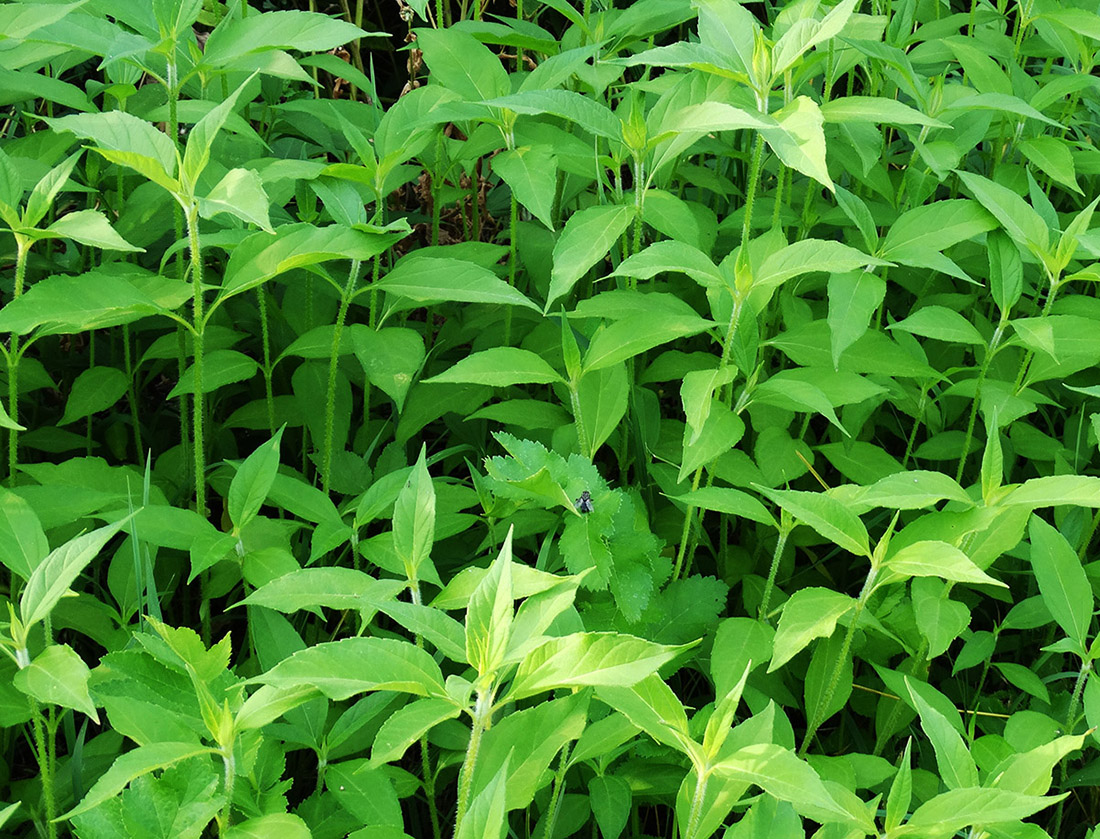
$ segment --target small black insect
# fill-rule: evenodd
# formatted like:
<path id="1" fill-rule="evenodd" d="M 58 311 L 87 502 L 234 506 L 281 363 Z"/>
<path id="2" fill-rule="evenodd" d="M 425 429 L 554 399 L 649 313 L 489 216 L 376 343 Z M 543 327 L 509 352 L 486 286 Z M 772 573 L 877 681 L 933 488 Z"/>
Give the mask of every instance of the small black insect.
<path id="1" fill-rule="evenodd" d="M 575 507 L 580 513 L 585 514 L 592 512 L 594 508 L 593 507 L 592 500 L 589 491 L 585 490 L 575 502 Z"/>

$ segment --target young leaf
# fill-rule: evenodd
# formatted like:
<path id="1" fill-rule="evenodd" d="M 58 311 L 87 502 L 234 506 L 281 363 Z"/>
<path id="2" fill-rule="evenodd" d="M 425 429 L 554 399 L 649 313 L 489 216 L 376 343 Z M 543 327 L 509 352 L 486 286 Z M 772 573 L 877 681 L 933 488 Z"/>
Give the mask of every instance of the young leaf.
<path id="1" fill-rule="evenodd" d="M 493 169 L 509 187 L 519 203 L 525 207 L 548 228 L 553 230 L 552 212 L 557 176 L 557 161 L 552 148 L 543 144 L 502 151 L 492 159 Z"/>
<path id="2" fill-rule="evenodd" d="M 566 295 L 590 268 L 605 257 L 612 246 L 628 227 L 636 210 L 631 206 L 611 205 L 593 207 L 579 211 L 570 216 L 553 250 L 553 266 L 545 311 L 549 310 L 557 300 Z"/>
<path id="3" fill-rule="evenodd" d="M 1070 639 L 1083 649 L 1089 635 L 1093 609 L 1092 588 L 1076 553 L 1062 535 L 1038 516 L 1032 515 L 1029 525 L 1029 536 L 1031 543 L 1031 561 L 1043 600 L 1055 620 Z"/>
<path id="4" fill-rule="evenodd" d="M 756 489 L 788 512 L 800 522 L 811 527 L 821 535 L 848 551 L 859 556 L 870 557 L 869 537 L 865 527 L 857 515 L 841 502 L 827 494 L 790 490 L 776 490 L 756 485 Z"/>
<path id="5" fill-rule="evenodd" d="M 270 441 L 260 446 L 240 465 L 230 485 L 228 499 L 228 512 L 237 534 L 255 517 L 266 500 L 278 470 L 280 443 L 285 424 Z"/>
<path id="6" fill-rule="evenodd" d="M 512 699 L 516 700 L 558 688 L 593 686 L 611 686 L 630 687 L 692 645 L 668 646 L 653 643 L 633 636 L 615 633 L 581 633 L 550 639 L 527 655 L 521 663 L 508 695 Z"/>
<path id="7" fill-rule="evenodd" d="M 32 572 L 20 599 L 20 615 L 24 626 L 28 629 L 51 613 L 57 603 L 84 569 L 107 543 L 130 520 L 128 516 L 118 521 L 72 539 L 51 552 Z"/>
<path id="8" fill-rule="evenodd" d="M 781 667 L 816 638 L 826 637 L 832 634 L 839 619 L 855 607 L 855 599 L 841 593 L 817 586 L 796 591 L 784 605 L 774 640 L 772 659 L 768 669 L 769 674 Z"/>
<path id="9" fill-rule="evenodd" d="M 883 563 L 882 568 L 903 576 L 926 577 L 930 576 L 964 583 L 993 585 L 1008 588 L 1006 584 L 986 574 L 962 551 L 950 544 L 936 540 L 914 542 L 901 548 Z"/>
<path id="10" fill-rule="evenodd" d="M 98 724 L 98 716 L 88 690 L 89 668 L 72 648 L 63 644 L 52 644 L 15 674 L 13 682 L 17 689 L 42 703 L 75 709 L 85 714 Z"/>
<path id="11" fill-rule="evenodd" d="M 394 548 L 404 567 L 407 578 L 411 581 L 417 581 L 419 568 L 429 557 L 435 538 L 436 514 L 436 499 L 434 486 L 426 465 L 426 447 L 422 446 L 420 454 L 395 502 L 393 517 Z"/>
<path id="12" fill-rule="evenodd" d="M 362 692 L 377 690 L 395 690 L 422 696 L 447 697 L 441 672 L 430 654 L 406 641 L 374 637 L 353 637 L 334 642 L 322 643 L 297 652 L 251 681 L 281 687 L 305 684 L 312 685 L 330 699 L 341 700 Z"/>
<path id="13" fill-rule="evenodd" d="M 485 678 L 493 675 L 502 663 L 508 646 L 513 618 L 512 551 L 512 532 L 511 527 L 498 556 L 474 591 L 467 608 L 466 629 L 466 659 L 477 671 L 479 677 Z"/>
<path id="14" fill-rule="evenodd" d="M 423 381 L 427 383 L 471 383 L 502 387 L 520 384 L 536 383 L 540 384 L 564 382 L 561 376 L 537 353 L 515 347 L 493 347 L 467 356 L 444 372 Z"/>

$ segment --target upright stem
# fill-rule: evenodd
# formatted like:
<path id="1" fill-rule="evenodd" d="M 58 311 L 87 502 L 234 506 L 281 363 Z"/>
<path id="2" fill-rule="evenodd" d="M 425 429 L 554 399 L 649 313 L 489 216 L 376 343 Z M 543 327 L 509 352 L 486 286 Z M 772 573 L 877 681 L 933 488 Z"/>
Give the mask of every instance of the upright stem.
<path id="1" fill-rule="evenodd" d="M 684 835 L 684 839 L 695 839 L 702 817 L 709 777 L 696 771 L 697 778 L 695 791 L 692 798 L 692 803 L 687 825 Z"/>
<path id="2" fill-rule="evenodd" d="M 133 381 L 134 375 L 132 356 L 131 339 L 129 324 L 123 324 L 122 331 L 124 358 L 124 364 L 127 380 L 127 395 L 133 427 L 133 432 L 135 448 L 139 461 L 143 459 L 143 446 L 140 423 L 139 406 Z"/>
<path id="3" fill-rule="evenodd" d="M 694 519 L 696 507 L 688 503 L 686 508 L 680 543 L 672 579 L 675 580 L 679 579 L 691 534 L 691 529 Z M 698 489 L 703 469 L 701 465 L 694 473 L 691 489 L 692 493 Z"/>
<path id="4" fill-rule="evenodd" d="M 483 733 L 488 726 L 492 711 L 493 693 L 492 689 L 478 691 L 474 709 L 471 735 L 459 776 L 457 811 L 454 832 L 454 836 L 458 837 L 470 803 L 473 775 Z"/>
<path id="5" fill-rule="evenodd" d="M 775 548 L 757 618 L 761 621 L 765 621 L 768 614 L 771 596 L 773 592 L 779 564 L 788 538 L 794 523 L 781 515 L 781 520 L 777 543 Z"/>
<path id="6" fill-rule="evenodd" d="M 984 382 L 992 359 L 997 349 L 1007 321 L 1002 321 L 998 326 L 989 344 L 979 371 L 975 392 L 971 405 L 963 447 L 958 463 L 955 480 L 961 482 L 975 425 L 976 415 L 980 400 L 982 386 Z M 991 433 L 996 431 L 987 429 Z"/>
<path id="7" fill-rule="evenodd" d="M 262 286 L 256 288 L 260 320 L 262 344 L 264 379 L 265 383 L 265 397 L 268 417 L 269 431 L 273 436 L 275 432 L 275 422 L 274 399 L 272 383 L 271 351 L 268 316 L 264 290 Z"/>
<path id="8" fill-rule="evenodd" d="M 804 739 L 798 753 L 802 757 L 806 752 L 820 726 L 825 720 L 828 706 L 836 690 L 844 664 L 850 652 L 851 644 L 860 615 L 873 589 L 877 571 L 873 567 L 866 579 L 847 628 L 839 655 L 828 682 L 807 729 Z"/>
<path id="9" fill-rule="evenodd" d="M 748 180 L 746 186 L 745 214 L 743 225 L 742 246 L 746 245 L 751 235 L 753 206 L 762 165 L 764 138 L 762 134 L 758 134 L 753 149 Z"/>
<path id="10" fill-rule="evenodd" d="M 11 333 L 8 357 L 8 394 L 9 400 L 8 413 L 14 424 L 18 422 L 18 368 L 21 354 L 18 334 Z M 17 251 L 14 294 L 14 298 L 18 299 L 22 294 L 25 281 L 29 251 L 32 244 L 26 237 L 16 234 Z M 9 483 L 14 484 L 18 460 L 18 430 L 13 428 L 8 431 L 8 467 Z"/>
<path id="11" fill-rule="evenodd" d="M 203 270 L 199 237 L 197 204 L 193 203 L 187 212 L 187 221 L 192 278 L 193 300 L 193 367 L 194 375 L 193 418 L 194 478 L 196 509 L 200 516 L 206 516 L 205 491 L 205 456 L 203 420 L 205 408 L 204 385 L 204 329 Z"/>
<path id="12" fill-rule="evenodd" d="M 353 260 L 340 304 L 334 328 L 328 375 L 325 415 L 325 434 L 323 444 L 322 469 L 322 491 L 329 493 L 334 431 L 335 392 L 337 381 L 337 367 L 339 359 L 342 333 L 348 309 L 359 278 L 361 264 L 360 260 Z"/>
<path id="13" fill-rule="evenodd" d="M 235 783 L 235 757 L 233 753 L 233 745 L 231 742 L 227 748 L 223 750 L 222 754 L 224 765 L 224 791 L 226 799 L 222 809 L 218 817 L 219 835 L 224 835 L 231 825 L 232 805 Z"/>
<path id="14" fill-rule="evenodd" d="M 559 760 L 559 767 L 554 779 L 554 783 L 550 801 L 545 819 L 543 835 L 544 839 L 552 839 L 555 829 L 564 782 L 565 774 L 568 768 L 568 759 L 571 746 L 568 742 L 563 748 Z"/>
<path id="15" fill-rule="evenodd" d="M 48 747 L 42 711 L 36 700 L 31 700 L 33 713 L 32 724 L 36 756 L 39 765 L 43 794 L 47 835 L 48 839 L 57 839 L 57 826 L 54 820 L 56 816 L 56 801 L 54 787 L 54 768 L 50 759 L 50 751 Z"/>

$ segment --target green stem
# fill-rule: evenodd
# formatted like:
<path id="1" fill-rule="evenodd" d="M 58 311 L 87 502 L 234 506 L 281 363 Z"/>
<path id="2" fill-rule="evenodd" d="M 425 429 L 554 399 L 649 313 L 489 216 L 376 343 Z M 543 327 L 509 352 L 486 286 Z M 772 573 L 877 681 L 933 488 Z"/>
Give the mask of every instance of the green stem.
<path id="1" fill-rule="evenodd" d="M 205 408 L 204 385 L 204 330 L 203 269 L 199 236 L 197 203 L 192 203 L 187 214 L 187 223 L 191 264 L 193 300 L 193 368 L 194 372 L 193 421 L 192 431 L 194 455 L 194 481 L 196 509 L 200 516 L 206 516 L 205 484 L 204 412 Z"/>
<path id="2" fill-rule="evenodd" d="M 923 420 L 923 414 L 927 406 L 927 389 L 922 387 L 920 397 L 914 422 L 907 440 L 907 444 L 905 454 L 902 463 L 903 468 L 906 468 L 912 453 L 915 443 L 915 439 Z"/>
<path id="3" fill-rule="evenodd" d="M 563 748 L 559 760 L 559 767 L 555 775 L 553 788 L 544 823 L 543 839 L 552 839 L 556 825 L 556 821 L 558 816 L 566 772 L 568 768 L 568 759 L 571 746 L 568 742 Z"/>
<path id="4" fill-rule="evenodd" d="M 224 835 L 228 830 L 231 824 L 232 812 L 232 804 L 235 785 L 235 757 L 233 753 L 233 743 L 222 751 L 224 765 L 224 786 L 225 802 L 218 818 L 219 836 Z"/>
<path id="5" fill-rule="evenodd" d="M 578 441 L 579 449 L 582 455 L 591 459 L 594 452 L 590 451 L 589 442 L 583 420 L 578 390 L 579 382 L 569 382 L 571 404 Z"/>
<path id="6" fill-rule="evenodd" d="M 702 817 L 708 783 L 708 777 L 699 773 L 696 768 L 697 781 L 687 825 L 684 835 L 684 839 L 695 839 Z"/>
<path id="7" fill-rule="evenodd" d="M 998 348 L 1006 324 L 1003 320 L 997 328 L 986 351 L 979 373 L 968 419 L 968 423 L 964 439 L 964 443 L 957 467 L 955 481 L 961 482 L 973 433 L 983 385 L 992 359 Z"/>
<path id="8" fill-rule="evenodd" d="M 766 621 L 769 609 L 771 596 L 774 589 L 778 568 L 787 540 L 794 524 L 793 520 L 781 515 L 781 519 L 777 543 L 773 555 L 764 591 L 758 613 L 758 621 Z"/>
<path id="9" fill-rule="evenodd" d="M 513 191 L 510 201 L 509 228 L 509 253 L 508 266 L 509 274 L 508 281 L 510 286 L 515 287 L 517 268 L 517 247 L 518 201 Z M 510 346 L 513 310 L 511 306 L 506 306 L 504 315 L 505 319 L 503 346 Z"/>
<path id="10" fill-rule="evenodd" d="M 268 417 L 269 431 L 274 436 L 275 430 L 275 415 L 272 377 L 271 348 L 266 300 L 263 286 L 256 288 L 260 319 L 263 357 L 263 370 L 265 386 L 265 397 Z"/>
<path id="11" fill-rule="evenodd" d="M 353 260 L 341 300 L 333 333 L 332 348 L 330 354 L 325 412 L 325 433 L 323 445 L 322 470 L 322 490 L 327 494 L 331 485 L 330 476 L 333 449 L 335 398 L 337 379 L 337 370 L 343 329 L 349 306 L 359 279 L 361 264 L 360 260 Z"/>
<path id="12" fill-rule="evenodd" d="M 745 212 L 742 235 L 742 247 L 748 242 L 751 234 L 753 208 L 763 160 L 764 138 L 762 134 L 758 134 L 753 148 L 748 179 L 746 186 Z"/>
<path id="13" fill-rule="evenodd" d="M 808 726 L 805 736 L 798 752 L 798 756 L 804 756 L 821 724 L 825 721 L 827 710 L 839 682 L 843 667 L 850 653 L 852 640 L 862 611 L 874 588 L 874 583 L 877 573 L 873 567 L 865 581 L 846 630 L 840 653 L 825 689 Z"/>
<path id="14" fill-rule="evenodd" d="M 143 445 L 139 413 L 139 404 L 134 386 L 134 373 L 132 356 L 131 339 L 129 324 L 123 324 L 122 331 L 124 362 L 124 366 L 127 379 L 127 396 L 133 428 L 134 442 L 138 460 L 143 460 Z"/>
<path id="15" fill-rule="evenodd" d="M 8 412 L 13 423 L 18 423 L 18 370 L 21 353 L 18 334 L 11 333 L 8 357 L 8 395 L 9 401 Z M 29 253 L 32 242 L 22 235 L 16 234 L 17 251 L 14 294 L 14 299 L 18 299 L 22 294 L 25 281 Z M 14 485 L 18 461 L 18 429 L 10 428 L 8 434 L 8 469 L 9 483 Z"/>
<path id="16" fill-rule="evenodd" d="M 695 515 L 696 507 L 688 503 L 686 507 L 680 543 L 672 579 L 675 580 L 679 579 L 690 539 L 691 529 Z M 703 470 L 701 465 L 695 472 L 693 477 L 691 491 L 694 492 L 698 489 Z"/>
<path id="17" fill-rule="evenodd" d="M 454 832 L 454 836 L 458 837 L 470 803 L 473 775 L 483 733 L 488 727 L 491 715 L 493 699 L 493 690 L 478 690 L 473 715 L 473 723 L 470 739 L 459 775 L 457 810 Z"/>
<path id="18" fill-rule="evenodd" d="M 50 757 L 50 751 L 48 747 L 42 711 L 36 700 L 30 699 L 33 711 L 32 720 L 32 726 L 36 756 L 39 766 L 42 786 L 46 825 L 47 839 L 57 839 L 57 826 L 54 820 L 56 816 L 56 800 L 55 796 L 53 767 Z"/>

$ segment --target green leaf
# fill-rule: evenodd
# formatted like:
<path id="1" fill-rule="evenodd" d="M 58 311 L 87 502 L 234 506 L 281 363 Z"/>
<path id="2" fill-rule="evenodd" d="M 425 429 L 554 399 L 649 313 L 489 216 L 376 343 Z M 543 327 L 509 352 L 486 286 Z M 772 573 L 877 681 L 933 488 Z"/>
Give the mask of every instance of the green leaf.
<path id="1" fill-rule="evenodd" d="M 714 772 L 723 777 L 757 785 L 777 799 L 791 803 L 795 810 L 819 821 L 846 821 L 845 814 L 829 794 L 820 778 L 810 765 L 797 758 L 793 751 L 771 743 L 761 743 L 744 747 L 715 765 Z"/>
<path id="2" fill-rule="evenodd" d="M 210 219 L 220 213 L 227 213 L 236 217 L 247 223 L 255 225 L 270 233 L 275 233 L 270 224 L 269 211 L 270 200 L 265 192 L 262 180 L 256 172 L 250 169 L 235 168 L 228 171 L 206 196 L 198 200 L 199 213 L 204 218 Z"/>
<path id="3" fill-rule="evenodd" d="M 697 316 L 685 316 L 669 312 L 664 314 L 648 313 L 628 316 L 598 330 L 592 338 L 584 358 L 584 372 L 607 368 L 675 339 L 698 334 L 714 326 L 714 322 Z"/>
<path id="4" fill-rule="evenodd" d="M 426 449 L 422 446 L 419 456 L 395 501 L 393 517 L 394 549 L 404 567 L 407 578 L 411 581 L 418 581 L 420 568 L 429 558 L 435 538 L 436 518 L 436 496 L 434 487 L 426 465 Z"/>
<path id="5" fill-rule="evenodd" d="M 23 624 L 28 628 L 46 618 L 53 610 L 57 603 L 84 569 L 99 553 L 106 544 L 129 520 L 128 516 L 118 521 L 72 539 L 54 550 L 34 568 L 20 597 L 20 613 Z"/>
<path id="6" fill-rule="evenodd" d="M 224 66 L 248 54 L 273 49 L 293 49 L 305 52 L 324 52 L 371 34 L 347 22 L 314 12 L 288 10 L 268 12 L 235 19 L 228 16 L 210 35 L 204 48 L 203 62 L 213 66 Z"/>
<path id="7" fill-rule="evenodd" d="M 234 718 L 234 724 L 237 731 L 244 731 L 260 729 L 292 710 L 307 702 L 317 698 L 317 693 L 313 687 L 308 685 L 289 686 L 282 688 L 276 688 L 269 685 L 263 685 L 247 698 Z"/>
<path id="8" fill-rule="evenodd" d="M 544 701 L 530 708 L 508 714 L 484 734 L 473 781 L 475 791 L 495 775 L 499 767 L 508 762 L 507 791 L 507 808 L 511 810 L 525 808 L 531 803 L 538 790 L 549 784 L 553 776 L 548 770 L 552 761 L 565 744 L 580 737 L 584 729 L 591 692 L 581 691 L 558 699 Z M 516 748 L 519 743 L 528 744 L 526 748 Z"/>
<path id="9" fill-rule="evenodd" d="M 828 322 L 830 333 L 830 346 L 834 369 L 839 369 L 839 360 L 843 352 L 866 333 L 872 316 L 884 299 L 886 288 L 885 281 L 869 272 L 864 271 L 832 272 L 828 280 L 828 297 L 829 301 Z"/>
<path id="10" fill-rule="evenodd" d="M 1022 140 L 1018 145 L 1018 149 L 1031 164 L 1054 181 L 1075 192 L 1083 194 L 1076 180 L 1074 162 L 1070 149 L 1064 140 L 1050 135 L 1041 135 Z"/>
<path id="11" fill-rule="evenodd" d="M 1034 514 L 1029 521 L 1029 536 L 1031 544 L 1030 558 L 1043 601 L 1056 621 L 1069 638 L 1081 646 L 1087 642 L 1094 607 L 1091 584 L 1076 553 L 1062 534 Z"/>
<path id="12" fill-rule="evenodd" d="M 819 106 L 807 96 L 798 96 L 788 105 L 773 115 L 778 123 L 775 127 L 759 129 L 768 144 L 784 164 L 833 190 L 833 183 L 828 173 L 825 157 L 826 143 L 822 127 L 823 119 Z"/>
<path id="13" fill-rule="evenodd" d="M 693 435 L 689 426 L 685 426 L 683 442 L 683 455 L 677 475 L 677 483 L 683 482 L 687 477 L 701 467 L 711 463 L 728 452 L 738 443 L 745 433 L 745 423 L 738 415 L 719 400 L 715 399 L 705 422 L 692 443 L 691 440 Z"/>
<path id="14" fill-rule="evenodd" d="M 208 111 L 192 128 L 188 135 L 182 162 L 181 177 L 184 182 L 190 184 L 192 193 L 194 187 L 209 161 L 214 140 L 234 110 L 242 92 L 253 81 L 254 73 L 230 94 Z M 207 201 L 219 190 L 216 186 Z M 219 185 L 226 184 L 227 173 Z M 263 215 L 266 219 L 266 204 Z"/>
<path id="15" fill-rule="evenodd" d="M 504 150 L 492 158 L 493 169 L 509 187 L 518 202 L 526 208 L 549 229 L 553 230 L 552 211 L 556 186 L 558 166 L 552 147 L 540 145 Z"/>
<path id="16" fill-rule="evenodd" d="M 849 507 L 827 494 L 790 490 L 776 490 L 754 485 L 756 489 L 788 512 L 800 522 L 809 526 L 827 539 L 856 555 L 867 557 L 871 556 L 867 531 L 857 515 Z"/>
<path id="17" fill-rule="evenodd" d="M 669 646 L 657 644 L 629 635 L 607 632 L 579 632 L 557 638 L 551 638 L 531 652 L 522 661 L 507 696 L 516 700 L 555 689 L 590 686 L 610 686 L 629 687 L 674 658 L 690 646 Z"/>
<path id="18" fill-rule="evenodd" d="M 175 177 L 179 157 L 171 139 L 148 122 L 133 115 L 119 110 L 90 114 L 77 114 L 46 120 L 55 131 L 70 131 L 83 139 L 90 139 L 96 143 L 96 149 L 109 159 L 131 167 L 170 192 L 178 192 L 179 184 Z"/>
<path id="19" fill-rule="evenodd" d="M 377 690 L 390 690 L 442 698 L 447 696 L 439 668 L 429 653 L 406 641 L 375 637 L 350 637 L 339 641 L 318 644 L 295 653 L 266 672 L 250 681 L 282 687 L 305 684 L 312 685 L 330 699 L 341 700 L 362 692 Z"/>
<path id="20" fill-rule="evenodd" d="M 359 823 L 370 825 L 389 825 L 399 829 L 402 825 L 401 806 L 390 776 L 385 769 L 374 766 L 367 759 L 357 759 L 328 766 L 326 771 L 325 784 L 328 790 Z"/>
<path id="21" fill-rule="evenodd" d="M 784 605 L 773 644 L 773 653 L 768 672 L 772 672 L 781 667 L 815 639 L 831 635 L 839 619 L 855 607 L 855 599 L 841 593 L 818 587 L 810 587 L 796 591 Z"/>
<path id="22" fill-rule="evenodd" d="M 627 228 L 634 216 L 634 206 L 610 205 L 593 207 L 573 213 L 565 225 L 553 249 L 553 265 L 545 312 L 549 310 L 557 300 L 569 293 L 588 270 L 606 257 L 610 249 Z"/>
<path id="23" fill-rule="evenodd" d="M 96 807 L 102 803 L 117 796 L 130 782 L 151 772 L 168 767 L 195 756 L 214 753 L 214 749 L 190 742 L 158 742 L 140 746 L 116 758 L 112 765 L 96 782 L 76 807 L 62 815 L 60 819 L 69 820 Z"/>
<path id="24" fill-rule="evenodd" d="M 957 582 L 993 585 L 1007 588 L 1006 584 L 988 575 L 972 562 L 967 555 L 954 546 L 942 541 L 928 540 L 911 543 L 901 548 L 884 562 L 882 567 L 899 575 L 921 577 L 936 577 Z"/>
<path id="25" fill-rule="evenodd" d="M 960 343 L 976 345 L 984 345 L 985 341 L 976 328 L 961 314 L 945 307 L 932 305 L 922 307 L 905 319 L 890 325 L 888 329 L 896 329 L 950 343 Z"/>
<path id="26" fill-rule="evenodd" d="M 111 407 L 126 393 L 130 382 L 122 371 L 111 367 L 94 367 L 84 371 L 75 379 L 66 405 L 64 414 L 58 424 L 65 425 Z"/>
<path id="27" fill-rule="evenodd" d="M 621 777 L 609 774 L 593 777 L 588 784 L 588 792 L 593 814 L 602 836 L 608 839 L 618 839 L 625 828 L 630 815 L 632 800 L 632 791 L 629 783 Z"/>
<path id="28" fill-rule="evenodd" d="M 578 386 L 578 402 L 588 440 L 582 442 L 582 450 L 594 455 L 617 428 L 626 411 L 630 386 L 625 364 L 621 362 L 612 366 L 591 372 L 583 376 Z"/>
<path id="29" fill-rule="evenodd" d="M 1040 507 L 1070 505 L 1096 508 L 1100 507 L 1100 477 L 1077 475 L 1054 475 L 1028 479 L 1000 502 L 1005 505 L 1024 506 L 1034 509 Z"/>
<path id="30" fill-rule="evenodd" d="M 539 355 L 531 351 L 513 347 L 493 347 L 467 356 L 439 375 L 424 380 L 425 382 L 485 384 L 496 387 L 535 383 L 540 384 L 564 382 L 561 376 Z"/>
<path id="31" fill-rule="evenodd" d="M 77 276 L 53 275 L 40 280 L 19 298 L 8 303 L 0 312 L 0 331 L 26 334 L 41 326 L 50 334 L 80 332 L 128 323 L 143 317 L 176 308 L 191 296 L 190 286 L 174 279 L 156 278 L 139 269 L 124 270 L 117 263 L 108 270 L 103 268 Z"/>
<path id="32" fill-rule="evenodd" d="M 510 528 L 500 552 L 472 594 L 467 608 L 466 625 L 466 659 L 476 670 L 479 676 L 484 678 L 495 673 L 502 663 L 508 647 L 513 619 L 512 546 L 512 529 Z"/>
<path id="33" fill-rule="evenodd" d="M 977 201 L 965 199 L 949 199 L 919 206 L 902 213 L 888 231 L 878 255 L 884 258 L 906 262 L 921 254 L 931 251 L 941 252 L 958 243 L 978 236 L 995 228 L 997 219 Z"/>
<path id="34" fill-rule="evenodd" d="M 1049 229 L 1039 214 L 1018 195 L 1005 187 L 979 175 L 959 170 L 958 174 L 964 184 L 981 204 L 989 211 L 1016 242 L 1026 247 L 1037 256 L 1044 254 L 1049 250 Z"/>
<path id="35" fill-rule="evenodd" d="M 203 363 L 202 392 L 209 393 L 229 384 L 247 380 L 253 377 L 259 369 L 258 363 L 248 356 L 235 350 L 215 350 L 205 355 Z M 195 394 L 195 368 L 193 364 L 186 369 L 181 379 L 168 394 L 169 399 L 188 394 Z"/>
<path id="36" fill-rule="evenodd" d="M 279 448 L 284 427 L 279 429 L 271 440 L 260 446 L 244 460 L 231 481 L 228 497 L 228 510 L 235 532 L 239 533 L 247 524 L 253 520 L 266 500 L 279 466 Z"/>
<path id="37" fill-rule="evenodd" d="M 77 152 L 53 168 L 37 182 L 28 198 L 23 220 L 25 226 L 36 227 L 49 211 L 58 193 L 65 187 L 74 168 L 82 153 Z M 14 202 L 9 202 L 12 207 L 17 207 L 19 196 L 15 196 Z M 17 183 L 15 188 L 21 190 L 21 186 Z"/>
<path id="38" fill-rule="evenodd" d="M 707 255 L 692 245 L 673 240 L 664 240 L 652 244 L 620 263 L 612 275 L 650 279 L 662 273 L 684 273 L 705 288 L 721 288 L 725 286 L 725 281 L 718 269 Z"/>
<path id="39" fill-rule="evenodd" d="M 384 251 L 401 237 L 401 233 L 364 231 L 341 225 L 319 227 L 309 224 L 295 224 L 280 227 L 274 234 L 260 232 L 249 237 L 234 249 L 225 270 L 225 277 L 219 296 L 220 301 L 250 289 L 281 273 L 335 259 L 345 259 L 365 261 Z"/>
<path id="40" fill-rule="evenodd" d="M 34 569 L 49 554 L 49 547 L 41 524 L 31 505 L 20 496 L 8 490 L 2 490 L 0 494 L 0 560 L 7 568 L 24 581 L 29 579 Z"/>
<path id="41" fill-rule="evenodd" d="M 972 825 L 985 825 L 1019 821 L 1055 803 L 1066 796 L 1045 797 L 1026 795 L 1010 791 L 977 787 L 957 789 L 935 796 L 916 809 L 906 826 L 915 832 L 921 830 L 933 831 L 939 835 L 950 835 L 964 827 Z"/>
<path id="42" fill-rule="evenodd" d="M 381 390 L 394 401 L 399 412 L 403 409 L 408 392 L 425 359 L 424 339 L 414 330 L 401 327 L 390 327 L 374 330 L 362 324 L 350 324 L 348 329 L 356 355 L 370 383 Z"/>
<path id="43" fill-rule="evenodd" d="M 454 839 L 505 839 L 507 824 L 507 780 L 509 776 L 512 753 L 510 752 L 494 777 L 473 797 L 465 818 L 456 833 Z"/>
<path id="44" fill-rule="evenodd" d="M 80 711 L 92 719 L 94 723 L 99 724 L 97 712 L 89 694 L 88 685 L 90 672 L 86 664 L 72 648 L 63 644 L 51 644 L 28 665 L 17 672 L 14 677 L 14 686 L 22 692 L 47 705 L 55 705 Z"/>
<path id="45" fill-rule="evenodd" d="M 343 610 L 348 609 L 363 609 L 392 598 L 405 588 L 404 582 L 393 580 L 380 580 L 362 571 L 341 567 L 315 567 L 299 569 L 280 576 L 260 586 L 243 600 L 243 604 L 260 606 L 286 613 L 319 607 Z"/>
<path id="46" fill-rule="evenodd" d="M 819 108 L 826 123 L 884 123 L 894 125 L 917 125 L 938 128 L 951 128 L 950 124 L 930 117 L 895 99 L 859 95 L 838 97 L 822 104 Z"/>
<path id="47" fill-rule="evenodd" d="M 836 241 L 813 239 L 805 239 L 780 248 L 766 258 L 754 277 L 753 287 L 775 287 L 798 275 L 815 272 L 843 273 L 867 266 L 880 266 L 888 263 Z"/>
<path id="48" fill-rule="evenodd" d="M 428 306 L 443 302 L 482 303 L 522 306 L 537 311 L 542 310 L 521 293 L 487 269 L 468 261 L 441 257 L 412 257 L 406 256 L 383 278 L 375 286 L 388 294 L 416 304 Z"/>
<path id="49" fill-rule="evenodd" d="M 973 502 L 959 484 L 943 473 L 919 470 L 888 475 L 870 486 L 863 488 L 858 497 L 859 503 L 873 506 L 906 510 L 928 507 L 945 499 L 971 506 Z"/>
<path id="50" fill-rule="evenodd" d="M 378 731 L 371 752 L 371 763 L 376 766 L 399 760 L 413 743 L 417 741 L 441 722 L 455 718 L 461 713 L 461 709 L 449 700 L 426 698 L 413 701 L 389 715 Z"/>
<path id="51" fill-rule="evenodd" d="M 456 29 L 417 29 L 417 46 L 424 52 L 424 59 L 431 71 L 433 80 L 453 90 L 468 101 L 492 99 L 509 93 L 511 88 L 507 72 L 499 58 L 470 34 Z"/>
<path id="52" fill-rule="evenodd" d="M 720 487 L 703 487 L 694 491 L 676 496 L 668 496 L 671 500 L 695 507 L 751 520 L 774 527 L 777 526 L 773 517 L 757 499 L 746 493 L 736 489 Z"/>
<path id="53" fill-rule="evenodd" d="M 222 839 L 265 839 L 276 835 L 282 839 L 311 839 L 312 834 L 307 824 L 297 815 L 286 813 L 270 813 L 231 826 L 222 833 Z"/>
<path id="54" fill-rule="evenodd" d="M 1009 683 L 1036 698 L 1043 703 L 1049 704 L 1051 700 L 1049 692 L 1042 679 L 1030 668 L 1014 662 L 992 662 L 993 665 Z"/>
<path id="55" fill-rule="evenodd" d="M 124 239 L 111 227 L 106 218 L 101 212 L 91 209 L 74 211 L 62 217 L 46 228 L 44 232 L 52 237 L 68 238 L 83 244 L 105 249 L 129 252 L 144 252 L 143 248 L 133 246 Z"/>
<path id="56" fill-rule="evenodd" d="M 977 786 L 979 778 L 976 765 L 961 736 L 948 720 L 925 700 L 918 691 L 914 690 L 909 676 L 903 676 L 911 701 L 920 715 L 922 729 L 928 736 L 934 748 L 940 776 L 949 788 L 954 789 Z"/>

